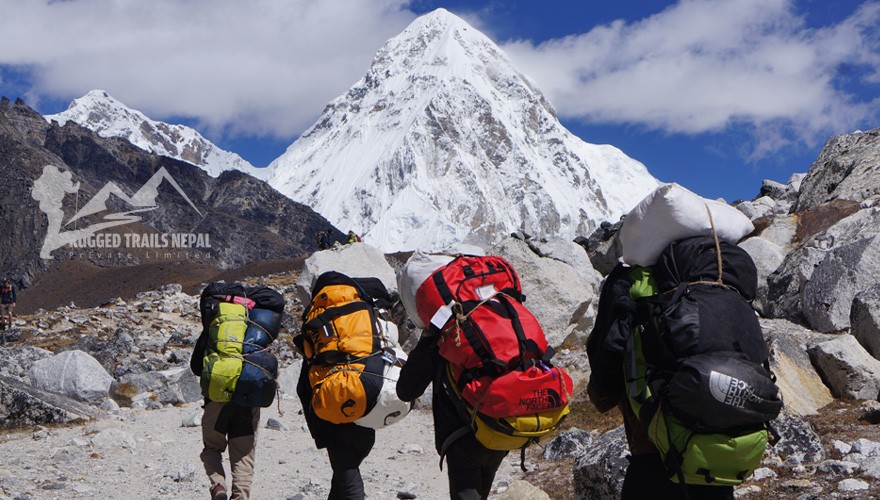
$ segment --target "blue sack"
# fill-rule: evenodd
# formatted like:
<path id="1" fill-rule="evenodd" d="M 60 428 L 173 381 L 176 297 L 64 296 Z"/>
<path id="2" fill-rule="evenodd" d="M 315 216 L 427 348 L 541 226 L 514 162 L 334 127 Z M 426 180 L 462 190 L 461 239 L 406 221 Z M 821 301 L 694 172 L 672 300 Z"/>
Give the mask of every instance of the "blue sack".
<path id="1" fill-rule="evenodd" d="M 232 401 L 242 406 L 255 407 L 269 407 L 274 400 L 276 389 L 276 381 L 278 370 L 278 360 L 271 351 L 260 351 L 245 355 L 241 373 L 238 380 Z"/>
<path id="2" fill-rule="evenodd" d="M 282 314 L 266 309 L 255 308 L 249 312 L 248 317 L 249 324 L 245 334 L 244 340 L 243 353 L 247 354 L 255 352 L 267 347 L 277 337 L 280 330 Z"/>

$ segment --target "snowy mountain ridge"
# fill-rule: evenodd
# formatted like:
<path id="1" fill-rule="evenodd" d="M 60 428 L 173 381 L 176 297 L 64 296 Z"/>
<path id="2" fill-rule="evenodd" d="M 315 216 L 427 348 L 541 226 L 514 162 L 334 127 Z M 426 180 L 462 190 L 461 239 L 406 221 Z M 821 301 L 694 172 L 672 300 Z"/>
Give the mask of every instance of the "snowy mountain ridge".
<path id="1" fill-rule="evenodd" d="M 555 111 L 532 81 L 518 72 L 504 53 L 487 37 L 448 11 L 440 9 L 421 17 L 379 50 L 367 74 L 343 95 L 328 104 L 318 121 L 269 166 L 269 183 L 284 194 L 315 209 L 339 228 L 364 233 L 367 241 L 385 251 L 439 250 L 462 241 L 491 244 L 513 231 L 523 230 L 535 236 L 572 237 L 589 234 L 602 220 L 616 220 L 659 184 L 642 165 L 612 146 L 588 144 L 567 131 L 556 118 Z"/>
<path id="2" fill-rule="evenodd" d="M 94 131 L 103 137 L 117 137 L 126 139 L 136 146 L 149 152 L 174 158 L 191 163 L 202 168 L 212 177 L 216 177 L 226 170 L 239 170 L 261 179 L 265 179 L 267 173 L 266 169 L 256 168 L 237 154 L 220 148 L 204 137 L 197 131 L 187 126 L 156 121 L 149 118 L 141 112 L 130 108 L 102 90 L 92 90 L 82 97 L 72 101 L 67 110 L 57 114 L 44 116 L 47 121 L 56 121 L 61 125 L 71 121 Z"/>

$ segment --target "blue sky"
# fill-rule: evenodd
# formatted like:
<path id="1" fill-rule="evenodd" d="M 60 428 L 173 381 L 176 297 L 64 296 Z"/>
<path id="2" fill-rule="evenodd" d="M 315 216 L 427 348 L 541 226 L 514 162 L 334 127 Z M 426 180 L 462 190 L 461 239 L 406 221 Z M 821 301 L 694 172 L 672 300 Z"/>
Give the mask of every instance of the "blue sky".
<path id="1" fill-rule="evenodd" d="M 758 194 L 762 178 L 785 182 L 793 172 L 806 172 L 830 135 L 880 127 L 880 1 L 759 0 L 613 1 L 553 0 L 442 1 L 426 0 L 257 0 L 249 2 L 218 0 L 116 2 L 112 0 L 0 1 L 0 95 L 19 97 L 45 115 L 63 110 L 71 100 L 97 87 L 155 119 L 194 126 L 223 148 L 236 152 L 255 165 L 266 166 L 313 123 L 330 100 L 343 93 L 365 73 L 376 51 L 418 16 L 441 6 L 465 19 L 500 45 L 522 72 L 531 77 L 554 105 L 563 124 L 587 142 L 612 144 L 642 163 L 660 180 L 678 182 L 708 198 L 751 199 Z"/>

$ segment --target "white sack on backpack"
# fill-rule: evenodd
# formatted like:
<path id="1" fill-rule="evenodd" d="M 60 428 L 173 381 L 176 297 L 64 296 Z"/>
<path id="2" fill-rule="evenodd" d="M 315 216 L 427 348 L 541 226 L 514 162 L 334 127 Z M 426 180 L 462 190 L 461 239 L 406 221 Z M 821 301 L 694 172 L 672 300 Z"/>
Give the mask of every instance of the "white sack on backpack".
<path id="1" fill-rule="evenodd" d="M 455 255 L 460 254 L 483 255 L 484 251 L 477 247 L 461 246 L 446 254 L 434 254 L 417 251 L 409 259 L 397 272 L 397 284 L 400 297 L 408 316 L 418 328 L 426 328 L 418 315 L 416 304 L 416 294 L 418 289 L 425 280 L 429 278 L 434 271 L 452 261 Z"/>
<path id="2" fill-rule="evenodd" d="M 405 363 L 406 355 L 394 339 L 394 342 L 387 336 L 383 335 L 383 355 L 384 365 L 383 376 L 384 380 L 375 405 L 371 411 L 353 423 L 361 426 L 376 429 L 380 429 L 397 422 L 404 418 L 412 408 L 412 403 L 400 400 L 396 392 L 396 387 L 400 374 L 401 369 L 395 361 L 399 359 Z M 393 329 L 393 337 L 397 336 L 396 324 Z M 386 322 L 391 325 L 394 323 Z"/>
<path id="3" fill-rule="evenodd" d="M 705 199 L 675 183 L 669 183 L 660 186 L 639 203 L 625 218 L 619 233 L 623 262 L 635 266 L 649 266 L 655 264 L 662 251 L 672 242 L 684 238 L 703 235 L 711 235 L 713 223 L 719 239 L 735 243 L 755 229 L 747 216 L 735 208 L 719 201 Z M 711 224 L 706 207 L 711 211 L 712 218 Z"/>

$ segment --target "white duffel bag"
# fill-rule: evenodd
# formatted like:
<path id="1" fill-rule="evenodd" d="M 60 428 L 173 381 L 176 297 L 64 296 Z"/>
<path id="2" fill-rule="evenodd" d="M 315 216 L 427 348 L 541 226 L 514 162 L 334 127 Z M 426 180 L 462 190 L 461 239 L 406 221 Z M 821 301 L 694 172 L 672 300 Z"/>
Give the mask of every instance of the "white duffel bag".
<path id="1" fill-rule="evenodd" d="M 374 407 L 371 411 L 354 422 L 358 425 L 378 430 L 401 420 L 408 414 L 412 407 L 412 403 L 403 401 L 398 398 L 396 391 L 396 387 L 400 374 L 401 366 L 406 362 L 406 353 L 390 337 L 397 338 L 397 327 L 391 322 L 380 320 L 384 329 L 388 333 L 387 337 L 383 335 L 383 359 L 384 363 L 383 378 L 383 384 Z"/>
<path id="2" fill-rule="evenodd" d="M 633 266 L 649 266 L 655 264 L 662 251 L 672 242 L 685 238 L 704 235 L 712 235 L 713 227 L 719 239 L 734 243 L 753 231 L 754 227 L 748 217 L 734 207 L 722 202 L 703 198 L 674 182 L 660 186 L 640 202 L 625 218 L 619 233 L 623 262 Z M 711 211 L 711 222 L 709 217 Z"/>

